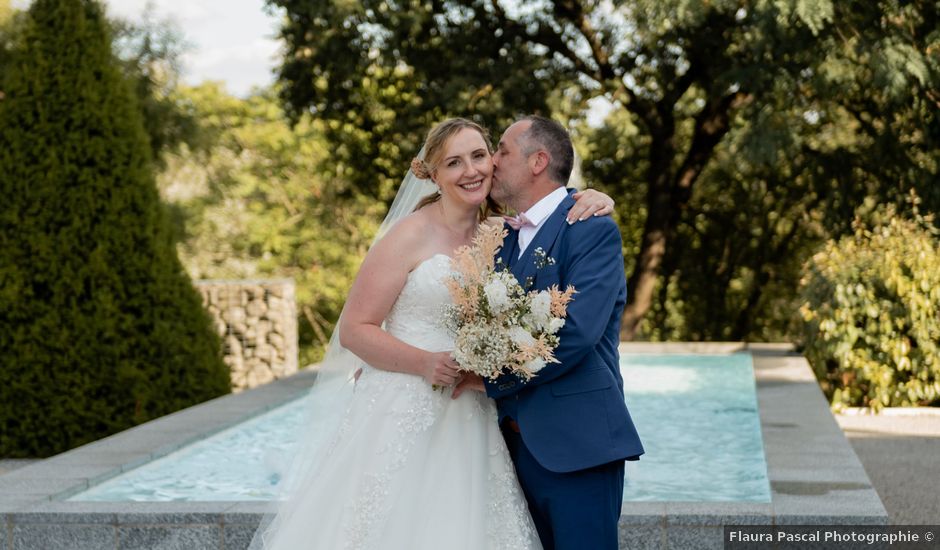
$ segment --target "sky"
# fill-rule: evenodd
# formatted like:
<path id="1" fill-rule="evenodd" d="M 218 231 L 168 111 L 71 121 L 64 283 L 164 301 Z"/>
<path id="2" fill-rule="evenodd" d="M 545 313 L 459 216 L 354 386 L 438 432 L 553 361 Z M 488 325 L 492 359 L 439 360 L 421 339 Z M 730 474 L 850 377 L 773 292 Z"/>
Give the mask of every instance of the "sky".
<path id="1" fill-rule="evenodd" d="M 184 80 L 192 85 L 208 80 L 219 80 L 224 82 L 228 91 L 240 97 L 247 96 L 252 87 L 269 85 L 274 81 L 273 72 L 280 46 L 275 39 L 278 18 L 265 12 L 263 0 L 105 0 L 110 13 L 133 20 L 140 20 L 148 2 L 152 5 L 157 19 L 169 18 L 175 21 L 192 48 L 183 58 Z"/>
<path id="2" fill-rule="evenodd" d="M 273 71 L 277 63 L 279 44 L 274 38 L 277 31 L 278 18 L 265 12 L 263 0 L 104 0 L 110 15 L 140 22 L 147 3 L 152 4 L 156 20 L 172 19 L 192 48 L 183 56 L 183 76 L 186 83 L 195 84 L 208 80 L 224 81 L 227 91 L 241 97 L 247 96 L 252 87 L 269 85 L 274 81 Z M 27 0 L 13 0 L 13 7 L 26 8 L 31 3 Z"/>

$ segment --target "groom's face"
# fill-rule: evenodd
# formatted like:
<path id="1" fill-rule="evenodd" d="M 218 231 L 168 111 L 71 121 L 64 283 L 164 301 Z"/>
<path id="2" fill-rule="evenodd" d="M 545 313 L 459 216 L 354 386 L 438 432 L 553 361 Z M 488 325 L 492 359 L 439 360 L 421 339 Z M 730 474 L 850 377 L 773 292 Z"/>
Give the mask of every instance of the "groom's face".
<path id="1" fill-rule="evenodd" d="M 499 203 L 518 210 L 518 202 L 524 188 L 531 178 L 531 171 L 528 165 L 528 158 L 525 154 L 519 139 L 531 125 L 531 121 L 521 121 L 512 125 L 505 131 L 500 140 L 493 158 L 494 171 L 491 197 Z"/>

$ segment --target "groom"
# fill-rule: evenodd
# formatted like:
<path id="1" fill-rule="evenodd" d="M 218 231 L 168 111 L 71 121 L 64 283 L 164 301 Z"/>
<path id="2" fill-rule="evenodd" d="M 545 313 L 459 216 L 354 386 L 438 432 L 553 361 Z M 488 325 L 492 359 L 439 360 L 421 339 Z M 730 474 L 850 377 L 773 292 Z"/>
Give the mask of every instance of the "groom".
<path id="1" fill-rule="evenodd" d="M 498 256 L 524 286 L 530 280 L 534 290 L 573 285 L 577 292 L 568 307 L 565 326 L 559 331 L 560 343 L 554 352 L 559 363 L 549 364 L 529 381 L 507 374 L 493 382 L 475 377 L 464 379 L 455 395 L 466 389 L 483 390 L 497 402 L 500 424 L 544 549 L 616 549 L 624 479 L 624 460 L 637 460 L 644 451 L 625 404 L 618 352 L 620 320 L 626 296 L 620 232 L 611 217 L 596 217 L 570 226 L 565 216 L 575 202 L 565 187 L 573 167 L 573 148 L 567 131 L 555 121 L 531 115 L 510 126 L 503 135 L 494 156 L 492 199 L 521 213 L 511 227 Z"/>

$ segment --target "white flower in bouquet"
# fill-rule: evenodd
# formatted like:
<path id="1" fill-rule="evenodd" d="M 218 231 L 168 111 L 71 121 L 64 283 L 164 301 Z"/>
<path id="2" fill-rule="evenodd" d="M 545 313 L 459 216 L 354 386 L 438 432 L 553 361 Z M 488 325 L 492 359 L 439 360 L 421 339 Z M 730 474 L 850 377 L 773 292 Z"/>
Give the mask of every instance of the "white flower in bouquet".
<path id="1" fill-rule="evenodd" d="M 514 326 L 509 329 L 509 337 L 513 344 L 520 348 L 530 347 L 535 344 L 536 340 L 529 331 L 520 326 Z"/>
<path id="2" fill-rule="evenodd" d="M 552 317 L 551 310 L 551 296 L 549 292 L 544 291 L 530 293 L 530 312 L 523 318 L 523 322 L 528 325 L 539 331 L 546 331 Z"/>
<path id="3" fill-rule="evenodd" d="M 509 290 L 506 283 L 502 277 L 494 276 L 484 287 L 484 292 L 486 296 L 489 307 L 493 313 L 502 313 L 511 306 L 511 300 L 509 294 Z"/>
<path id="4" fill-rule="evenodd" d="M 524 365 L 523 364 L 523 369 L 534 374 L 539 372 L 546 364 L 545 360 L 540 357 L 536 357 Z"/>
<path id="5" fill-rule="evenodd" d="M 532 316 L 538 319 L 543 320 L 548 319 L 551 315 L 551 295 L 546 291 L 539 291 L 533 295 L 531 302 L 530 308 Z"/>
<path id="6" fill-rule="evenodd" d="M 463 370 L 471 371 L 490 378 L 498 377 L 502 358 L 510 354 L 513 344 L 506 332 L 494 331 L 485 323 L 474 323 L 463 327 L 457 333 L 455 343 L 454 358 L 461 366 Z"/>
<path id="7" fill-rule="evenodd" d="M 549 324 L 547 328 L 547 332 L 551 334 L 555 334 L 564 326 L 566 322 L 564 318 L 553 318 L 549 320 Z"/>

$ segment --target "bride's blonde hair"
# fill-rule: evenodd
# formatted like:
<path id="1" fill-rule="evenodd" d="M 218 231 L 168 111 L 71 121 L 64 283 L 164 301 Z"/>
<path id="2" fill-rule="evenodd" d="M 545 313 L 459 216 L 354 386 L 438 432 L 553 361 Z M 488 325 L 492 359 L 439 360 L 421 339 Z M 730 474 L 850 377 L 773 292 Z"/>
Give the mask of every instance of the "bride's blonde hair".
<path id="1" fill-rule="evenodd" d="M 427 136 L 424 145 L 424 157 L 412 159 L 411 169 L 415 176 L 421 179 L 430 179 L 432 174 L 441 160 L 445 151 L 445 147 L 449 139 L 465 128 L 477 131 L 484 140 L 489 153 L 493 155 L 493 147 L 487 130 L 478 124 L 470 120 L 462 118 L 449 118 L 432 127 Z M 481 206 L 480 217 L 481 221 L 485 220 L 489 214 L 498 214 L 502 212 L 498 204 L 488 196 L 486 202 Z M 415 211 L 440 200 L 441 194 L 437 192 L 421 199 L 415 208 Z"/>

